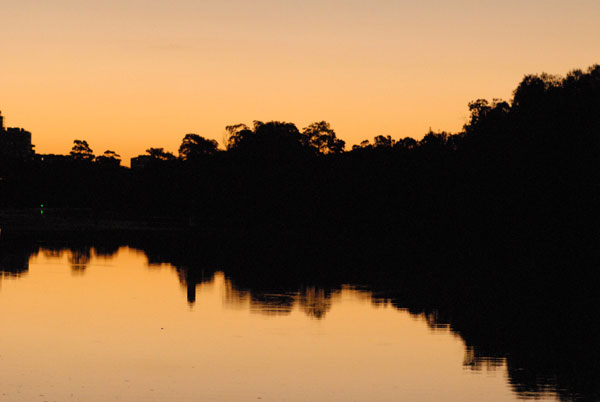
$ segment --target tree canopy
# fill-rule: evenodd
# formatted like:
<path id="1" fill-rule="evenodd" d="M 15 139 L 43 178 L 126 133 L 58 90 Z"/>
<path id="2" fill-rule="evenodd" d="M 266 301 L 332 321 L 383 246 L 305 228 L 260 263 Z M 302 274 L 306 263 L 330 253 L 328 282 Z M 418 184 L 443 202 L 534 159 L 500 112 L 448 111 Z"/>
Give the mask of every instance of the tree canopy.
<path id="1" fill-rule="evenodd" d="M 152 159 L 160 161 L 171 161 L 176 159 L 174 155 L 170 152 L 164 150 L 164 148 L 150 148 L 146 150 L 146 152 Z"/>
<path id="2" fill-rule="evenodd" d="M 183 160 L 193 160 L 208 156 L 214 155 L 218 150 L 218 143 L 214 140 L 205 138 L 196 134 L 191 133 L 185 135 L 182 141 L 182 143 L 179 149 L 179 157 Z"/>
<path id="3" fill-rule="evenodd" d="M 94 160 L 94 155 L 92 150 L 88 144 L 86 140 L 79 140 L 75 139 L 70 155 L 74 160 L 90 162 Z"/>

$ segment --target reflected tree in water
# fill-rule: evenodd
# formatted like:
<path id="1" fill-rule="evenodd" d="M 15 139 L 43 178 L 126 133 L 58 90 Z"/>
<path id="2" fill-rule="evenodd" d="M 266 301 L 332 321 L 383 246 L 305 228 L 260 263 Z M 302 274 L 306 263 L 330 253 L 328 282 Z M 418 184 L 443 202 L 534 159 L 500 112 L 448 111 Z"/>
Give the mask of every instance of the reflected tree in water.
<path id="1" fill-rule="evenodd" d="M 323 319 L 326 313 L 330 310 L 332 305 L 331 296 L 331 291 L 328 290 L 309 287 L 299 294 L 299 304 L 303 310 L 307 315 L 316 319 Z"/>
<path id="2" fill-rule="evenodd" d="M 77 248 L 70 249 L 70 253 L 68 257 L 69 264 L 71 265 L 72 272 L 77 273 L 83 273 L 87 267 L 90 261 L 91 255 L 91 247 L 79 247 Z"/>

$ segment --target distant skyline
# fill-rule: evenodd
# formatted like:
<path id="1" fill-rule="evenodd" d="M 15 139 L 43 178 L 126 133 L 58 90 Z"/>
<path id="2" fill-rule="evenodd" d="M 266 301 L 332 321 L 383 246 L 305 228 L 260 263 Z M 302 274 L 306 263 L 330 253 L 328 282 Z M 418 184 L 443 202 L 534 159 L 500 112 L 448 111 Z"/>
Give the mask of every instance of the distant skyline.
<path id="1" fill-rule="evenodd" d="M 327 120 L 349 147 L 379 134 L 420 139 L 429 129 L 457 132 L 468 119 L 467 102 L 479 98 L 509 98 L 524 74 L 547 72 L 562 75 L 575 68 L 586 68 L 600 61 L 600 4 L 597 0 L 463 1 L 421 0 L 298 0 L 290 1 L 102 0 L 22 0 L 2 5 L 0 81 L 0 105 L 6 124 L 31 130 L 37 153 L 69 153 L 74 139 L 86 139 L 97 155 L 110 148 L 121 155 L 125 164 L 149 147 L 162 147 L 176 154 L 184 134 L 195 133 L 222 142 L 226 124 L 279 120 L 294 122 L 301 129 L 314 121 Z"/>

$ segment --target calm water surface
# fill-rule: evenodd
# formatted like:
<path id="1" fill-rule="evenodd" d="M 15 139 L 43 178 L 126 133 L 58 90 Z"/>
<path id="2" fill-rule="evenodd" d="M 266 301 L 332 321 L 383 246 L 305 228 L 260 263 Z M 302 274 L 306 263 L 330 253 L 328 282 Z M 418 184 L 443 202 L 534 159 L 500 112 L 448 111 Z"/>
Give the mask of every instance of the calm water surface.
<path id="1" fill-rule="evenodd" d="M 18 275 L 4 275 L 0 281 L 0 307 L 2 311 L 2 327 L 0 331 L 0 400 L 5 401 L 258 401 L 514 401 L 519 399 L 508 382 L 504 360 L 495 360 L 483 367 L 470 365 L 470 356 L 461 338 L 446 329 L 432 330 L 423 318 L 374 300 L 370 293 L 346 287 L 327 295 L 320 289 L 308 289 L 301 294 L 265 295 L 287 303 L 258 303 L 246 293 L 236 289 L 220 272 L 195 287 L 195 302 L 189 303 L 190 292 L 172 265 L 149 265 L 145 253 L 123 247 L 110 258 L 94 255 L 82 262 L 71 252 L 41 251 L 30 258 L 28 271 Z"/>

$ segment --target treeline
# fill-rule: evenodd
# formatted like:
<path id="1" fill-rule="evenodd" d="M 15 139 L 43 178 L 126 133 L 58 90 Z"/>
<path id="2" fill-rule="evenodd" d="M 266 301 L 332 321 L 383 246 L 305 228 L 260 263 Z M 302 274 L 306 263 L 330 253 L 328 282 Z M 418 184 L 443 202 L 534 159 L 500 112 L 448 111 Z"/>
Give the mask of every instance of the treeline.
<path id="1" fill-rule="evenodd" d="M 534 244 L 546 247 L 569 244 L 577 247 L 595 238 L 600 185 L 598 164 L 600 153 L 600 65 L 584 71 L 576 70 L 561 78 L 544 74 L 526 76 L 514 92 L 512 101 L 479 100 L 469 103 L 470 119 L 460 133 L 430 132 L 419 141 L 409 138 L 396 140 L 382 135 L 345 151 L 345 145 L 326 122 L 314 123 L 300 131 L 293 123 L 256 121 L 251 127 L 241 124 L 229 126 L 226 150 L 219 150 L 216 142 L 194 134 L 185 135 L 177 157 L 161 148 L 150 148 L 137 169 L 119 168 L 118 155 L 113 150 L 95 158 L 87 142 L 77 140 L 69 157 L 47 157 L 3 168 L 0 201 L 3 208 L 45 205 L 57 208 L 88 208 L 96 216 L 161 217 L 181 218 L 193 227 L 220 228 L 233 236 L 281 234 L 318 241 L 344 242 L 363 238 L 369 244 L 417 244 L 423 248 L 472 250 L 487 244 L 527 248 Z"/>

